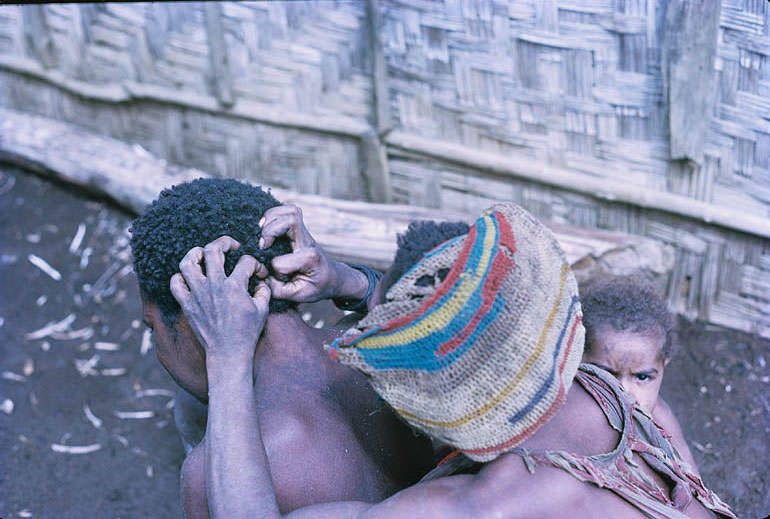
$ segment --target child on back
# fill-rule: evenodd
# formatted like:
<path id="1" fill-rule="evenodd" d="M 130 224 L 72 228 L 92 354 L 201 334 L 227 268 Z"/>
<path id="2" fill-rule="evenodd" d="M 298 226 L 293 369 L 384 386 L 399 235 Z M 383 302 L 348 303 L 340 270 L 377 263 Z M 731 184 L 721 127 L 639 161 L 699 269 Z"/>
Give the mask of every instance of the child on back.
<path id="1" fill-rule="evenodd" d="M 581 301 L 586 332 L 583 362 L 591 363 L 609 372 L 619 380 L 626 391 L 634 397 L 639 405 L 671 436 L 672 444 L 697 474 L 697 467 L 685 440 L 678 421 L 668 405 L 659 395 L 665 367 L 671 359 L 673 319 L 660 295 L 651 283 L 639 278 L 612 276 L 596 280 L 581 289 Z"/>

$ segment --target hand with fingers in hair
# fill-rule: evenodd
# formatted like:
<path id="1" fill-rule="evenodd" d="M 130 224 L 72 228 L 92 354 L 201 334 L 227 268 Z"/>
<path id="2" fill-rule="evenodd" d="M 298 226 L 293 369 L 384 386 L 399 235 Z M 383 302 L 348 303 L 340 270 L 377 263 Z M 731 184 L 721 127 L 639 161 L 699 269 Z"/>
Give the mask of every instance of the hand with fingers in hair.
<path id="1" fill-rule="evenodd" d="M 267 274 L 267 268 L 250 255 L 242 255 L 230 275 L 224 274 L 225 252 L 239 249 L 240 243 L 228 236 L 223 236 L 208 244 L 204 248 L 196 247 L 190 250 L 180 262 L 180 273 L 175 274 L 170 281 L 171 292 L 179 303 L 187 319 L 201 344 L 205 348 L 207 360 L 213 357 L 251 359 L 268 314 L 268 306 L 271 296 L 269 286 L 263 281 L 259 282 L 252 296 L 248 291 L 249 280 L 254 274 L 263 279 Z"/>
<path id="2" fill-rule="evenodd" d="M 259 244 L 260 248 L 269 248 L 277 237 L 285 235 L 291 241 L 292 253 L 276 257 L 272 261 L 271 266 L 275 275 L 266 279 L 274 298 L 300 302 L 313 302 L 325 299 L 340 299 L 361 300 L 371 293 L 369 286 L 370 282 L 366 274 L 334 259 L 315 242 L 304 223 L 301 208 L 291 205 L 281 205 L 267 210 L 259 223 L 262 229 Z"/>

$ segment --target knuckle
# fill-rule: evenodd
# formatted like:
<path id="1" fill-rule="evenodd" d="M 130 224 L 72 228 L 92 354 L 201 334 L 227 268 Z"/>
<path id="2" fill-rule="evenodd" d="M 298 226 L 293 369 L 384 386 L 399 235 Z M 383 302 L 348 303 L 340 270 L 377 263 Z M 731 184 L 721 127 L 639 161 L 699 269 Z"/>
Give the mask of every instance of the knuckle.
<path id="1" fill-rule="evenodd" d="M 195 257 L 199 255 L 202 251 L 203 250 L 199 247 L 194 247 L 189 251 L 185 254 L 180 263 L 189 263 L 193 261 Z"/>

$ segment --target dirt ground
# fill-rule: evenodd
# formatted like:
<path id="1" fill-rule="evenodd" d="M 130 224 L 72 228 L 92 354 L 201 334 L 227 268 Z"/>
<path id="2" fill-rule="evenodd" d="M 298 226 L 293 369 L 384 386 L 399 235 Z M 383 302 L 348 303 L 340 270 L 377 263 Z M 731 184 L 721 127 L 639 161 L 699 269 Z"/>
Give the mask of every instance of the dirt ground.
<path id="1" fill-rule="evenodd" d="M 177 479 L 184 452 L 175 432 L 172 415 L 174 384 L 157 362 L 142 325 L 138 293 L 130 264 L 127 227 L 131 217 L 106 203 L 3 165 L 0 171 L 0 409 L 0 518 L 180 518 Z M 666 371 L 663 394 L 679 417 L 705 481 L 743 517 L 763 517 L 770 512 L 770 341 L 723 329 L 681 321 L 679 352 Z M 316 309 L 312 321 L 329 318 Z"/>

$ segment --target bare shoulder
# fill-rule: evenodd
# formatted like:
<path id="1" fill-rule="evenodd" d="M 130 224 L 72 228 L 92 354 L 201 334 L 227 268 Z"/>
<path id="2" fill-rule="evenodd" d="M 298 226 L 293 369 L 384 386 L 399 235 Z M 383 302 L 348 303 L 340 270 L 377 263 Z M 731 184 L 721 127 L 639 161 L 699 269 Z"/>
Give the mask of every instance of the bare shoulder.
<path id="1" fill-rule="evenodd" d="M 580 481 L 563 470 L 548 466 L 537 467 L 533 474 L 529 472 L 521 458 L 515 454 L 507 454 L 484 466 L 477 475 L 455 475 L 412 486 L 377 504 L 368 504 L 360 502 L 330 503 L 298 510 L 289 516 L 295 519 L 320 518 L 351 519 L 400 519 L 406 517 L 453 519 L 466 519 L 472 517 L 495 517 L 503 519 L 538 518 L 590 518 L 602 516 L 632 518 L 642 517 L 636 509 L 605 490 Z"/>
<path id="2" fill-rule="evenodd" d="M 653 413 L 653 418 L 658 425 L 665 431 L 665 433 L 671 436 L 671 442 L 681 456 L 691 467 L 697 476 L 699 474 L 699 470 L 690 450 L 686 440 L 679 421 L 666 401 L 659 397 Z"/>
<path id="3" fill-rule="evenodd" d="M 422 502 L 427 507 L 418 514 L 411 513 L 413 517 L 444 517 L 448 518 L 495 517 L 510 519 L 538 517 L 547 518 L 576 517 L 597 517 L 597 509 L 594 505 L 597 499 L 592 487 L 578 480 L 563 470 L 548 466 L 539 466 L 531 473 L 519 454 L 509 453 L 487 464 L 475 475 L 451 476 L 425 484 L 412 487 L 414 498 L 408 500 Z M 408 499 L 410 491 L 400 493 Z"/>
<path id="4" fill-rule="evenodd" d="M 189 519 L 204 518 L 208 518 L 208 508 L 206 495 L 205 478 L 205 457 L 203 443 L 198 443 L 186 457 L 183 463 L 180 474 L 180 489 L 182 506 L 184 511 L 184 517 Z"/>
<path id="5" fill-rule="evenodd" d="M 591 484 L 581 481 L 563 469 L 548 465 L 538 465 L 530 472 L 521 455 L 514 453 L 509 453 L 484 466 L 477 475 L 463 479 L 446 478 L 444 491 L 461 503 L 454 508 L 464 511 L 452 517 L 496 517 L 513 519 L 538 517 L 543 518 L 590 518 L 602 516 L 635 518 L 641 516 L 636 509 L 612 493 Z"/>
<path id="6" fill-rule="evenodd" d="M 279 502 L 286 511 L 316 502 L 355 500 L 379 500 L 394 492 L 393 484 L 377 463 L 369 455 L 341 417 L 339 412 L 325 400 L 315 401 L 308 399 L 306 403 L 265 417 L 262 433 Z M 328 477 L 330 469 L 335 477 Z"/>
<path id="7" fill-rule="evenodd" d="M 652 414 L 654 420 L 675 442 L 675 447 L 678 440 L 684 441 L 684 436 L 679 422 L 667 402 L 661 398 L 659 398 Z"/>
<path id="8" fill-rule="evenodd" d="M 662 397 L 658 397 L 656 404 L 654 409 L 653 416 L 656 420 L 659 418 L 662 420 L 670 420 L 677 421 L 669 405 Z"/>
<path id="9" fill-rule="evenodd" d="M 401 519 L 405 517 L 418 517 L 422 519 L 457 519 L 481 516 L 469 506 L 469 495 L 475 476 L 461 475 L 437 479 L 429 482 L 416 484 L 403 490 L 383 501 L 376 503 L 368 503 L 357 501 L 329 503 L 315 505 L 293 511 L 288 517 L 294 519 Z"/>

